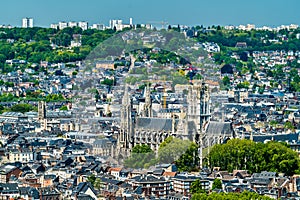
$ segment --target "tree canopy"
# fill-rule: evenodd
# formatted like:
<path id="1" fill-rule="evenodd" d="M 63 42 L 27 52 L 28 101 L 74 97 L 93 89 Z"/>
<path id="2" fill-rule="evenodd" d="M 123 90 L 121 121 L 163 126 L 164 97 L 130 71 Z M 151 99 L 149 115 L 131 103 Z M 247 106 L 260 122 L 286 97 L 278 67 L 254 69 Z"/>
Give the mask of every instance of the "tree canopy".
<path id="1" fill-rule="evenodd" d="M 215 167 L 219 167 L 223 170 L 231 171 L 235 169 L 240 169 L 247 170 L 251 173 L 264 171 L 268 171 L 281 172 L 287 175 L 292 175 L 299 171 L 299 161 L 298 154 L 287 146 L 285 143 L 283 143 L 272 141 L 268 142 L 265 144 L 260 142 L 256 143 L 252 141 L 243 139 L 234 139 L 229 141 L 225 144 L 218 144 L 213 146 L 208 156 L 209 162 L 211 168 Z"/>
<path id="2" fill-rule="evenodd" d="M 192 194 L 203 193 L 207 192 L 202 188 L 201 180 L 199 179 L 197 179 L 191 183 L 190 192 Z"/>
<path id="3" fill-rule="evenodd" d="M 29 104 L 15 104 L 17 105 L 13 105 L 11 108 L 11 111 L 15 112 L 19 112 L 23 113 L 31 111 L 36 110 L 36 107 L 33 106 Z"/>
<path id="4" fill-rule="evenodd" d="M 147 145 L 143 144 L 134 146 L 131 153 L 130 157 L 124 161 L 125 167 L 136 168 L 147 168 L 158 163 L 162 164 L 166 164 L 175 163 L 179 171 L 190 171 L 197 170 L 198 165 L 199 161 L 198 153 L 198 149 L 196 144 L 188 140 L 182 140 L 178 138 L 172 137 L 168 137 L 161 143 L 159 148 L 157 157 L 152 149 Z"/>
<path id="5" fill-rule="evenodd" d="M 222 189 L 222 183 L 221 179 L 216 178 L 213 182 L 212 186 L 212 190 L 217 189 Z"/>
<path id="6" fill-rule="evenodd" d="M 176 166 L 178 167 L 179 171 L 187 171 L 189 172 L 194 171 L 198 171 L 199 160 L 198 151 L 198 146 L 193 142 L 192 142 L 184 154 L 181 155 L 179 159 L 175 161 Z"/>
<path id="7" fill-rule="evenodd" d="M 199 161 L 198 152 L 198 148 L 196 144 L 188 140 L 184 140 L 177 138 L 171 136 L 171 137 L 166 138 L 160 145 L 158 152 L 158 161 L 161 163 L 175 163 L 179 171 L 189 171 L 196 170 Z"/>
<path id="8" fill-rule="evenodd" d="M 147 145 L 143 144 L 141 145 L 137 145 L 133 147 L 132 152 L 129 158 L 124 161 L 124 165 L 125 167 L 136 168 L 147 168 L 151 165 L 156 163 L 155 154 L 151 148 Z"/>
<path id="9" fill-rule="evenodd" d="M 216 193 L 214 192 L 210 194 L 202 193 L 197 193 L 193 195 L 191 199 L 194 200 L 247 200 L 251 199 L 260 200 L 271 200 L 272 198 L 264 196 L 262 196 L 256 193 L 252 192 L 245 191 L 241 193 Z"/>
<path id="10" fill-rule="evenodd" d="M 182 140 L 178 138 L 172 137 L 168 137 L 160 144 L 158 152 L 158 158 L 159 162 L 164 163 L 171 163 L 179 159 L 182 154 L 184 154 L 190 145 L 192 143 L 188 140 Z"/>
<path id="11" fill-rule="evenodd" d="M 26 61 L 34 63 L 40 63 L 40 61 L 45 61 L 57 63 L 58 62 L 73 62 L 78 60 L 82 60 L 90 53 L 91 49 L 97 46 L 101 42 L 113 35 L 114 33 L 109 30 L 102 31 L 96 30 L 92 30 L 82 31 L 80 27 L 67 28 L 60 30 L 45 28 L 35 27 L 33 28 L 14 28 L 10 29 L 6 28 L 0 28 L 0 69 L 5 73 L 13 71 L 13 67 L 9 65 L 5 64 L 5 60 L 14 59 L 26 60 Z M 75 47 L 68 49 L 72 40 L 75 40 L 79 33 L 81 36 L 81 47 Z"/>

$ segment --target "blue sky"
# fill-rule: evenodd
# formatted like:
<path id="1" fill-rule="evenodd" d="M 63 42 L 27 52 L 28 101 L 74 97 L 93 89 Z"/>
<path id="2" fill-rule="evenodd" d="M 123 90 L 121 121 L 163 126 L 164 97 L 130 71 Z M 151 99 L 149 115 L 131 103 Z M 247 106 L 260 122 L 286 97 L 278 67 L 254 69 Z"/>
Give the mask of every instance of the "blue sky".
<path id="1" fill-rule="evenodd" d="M 282 24 L 292 24 L 290 23 L 300 24 L 300 0 L 250 0 L 246 1 L 242 0 L 5 0 L 0 3 L 1 10 L 0 15 L 0 24 L 10 24 L 14 26 L 21 26 L 21 19 L 24 17 L 34 17 L 34 25 L 47 27 L 52 23 L 60 21 L 78 21 L 83 20 L 92 23 L 103 23 L 107 25 L 109 19 L 123 19 L 124 22 L 129 22 L 129 17 L 132 17 L 134 23 L 145 23 L 159 21 L 166 21 L 172 24 L 201 25 L 202 24 L 206 26 L 213 25 L 233 25 L 253 23 L 259 26 L 265 25 L 274 26 Z"/>

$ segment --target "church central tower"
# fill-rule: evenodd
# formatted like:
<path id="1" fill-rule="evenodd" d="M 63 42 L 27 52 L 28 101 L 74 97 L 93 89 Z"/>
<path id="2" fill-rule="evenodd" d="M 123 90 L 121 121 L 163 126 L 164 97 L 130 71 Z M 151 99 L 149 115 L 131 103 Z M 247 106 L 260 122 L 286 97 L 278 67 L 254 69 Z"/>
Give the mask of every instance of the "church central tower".
<path id="1" fill-rule="evenodd" d="M 208 86 L 204 83 L 200 84 L 202 85 L 193 85 L 189 86 L 188 93 L 187 101 L 188 105 L 188 110 L 187 115 L 188 121 L 192 121 L 196 124 L 198 134 L 205 131 L 205 127 L 209 121 L 210 119 L 210 110 L 209 101 L 210 99 Z"/>

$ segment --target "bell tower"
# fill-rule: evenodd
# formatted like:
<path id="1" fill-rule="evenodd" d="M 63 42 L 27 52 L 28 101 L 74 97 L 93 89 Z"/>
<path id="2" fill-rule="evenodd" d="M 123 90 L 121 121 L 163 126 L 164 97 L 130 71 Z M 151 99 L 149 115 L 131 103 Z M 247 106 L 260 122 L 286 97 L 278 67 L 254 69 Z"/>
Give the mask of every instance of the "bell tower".
<path id="1" fill-rule="evenodd" d="M 42 101 L 39 101 L 38 104 L 38 119 L 41 125 L 41 130 L 45 130 L 47 126 L 46 111 L 46 102 Z"/>
<path id="2" fill-rule="evenodd" d="M 205 138 L 205 134 L 206 128 L 210 120 L 210 98 L 208 85 L 204 83 L 202 83 L 198 85 L 190 85 L 188 89 L 188 93 L 187 102 L 188 106 L 187 119 L 189 123 L 186 124 L 195 124 L 196 130 L 191 131 L 192 129 L 193 128 L 188 125 L 187 126 L 188 131 L 192 134 L 193 141 L 197 144 L 199 148 L 198 149 L 200 160 L 200 168 L 202 165 L 202 161 L 203 159 L 202 154 L 204 146 L 203 138 L 204 139 Z"/>
<path id="3" fill-rule="evenodd" d="M 206 131 L 206 128 L 210 120 L 211 113 L 210 112 L 210 97 L 208 85 L 204 83 L 203 82 L 201 87 L 200 94 L 200 122 L 199 120 L 201 131 L 204 132 Z"/>

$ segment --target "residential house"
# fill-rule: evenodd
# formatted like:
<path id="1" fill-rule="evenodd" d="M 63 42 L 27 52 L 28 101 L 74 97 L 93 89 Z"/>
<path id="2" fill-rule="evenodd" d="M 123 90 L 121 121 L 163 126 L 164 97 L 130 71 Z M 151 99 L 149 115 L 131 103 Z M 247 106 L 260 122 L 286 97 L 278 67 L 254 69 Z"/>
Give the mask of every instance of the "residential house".
<path id="1" fill-rule="evenodd" d="M 27 174 L 23 177 L 19 179 L 23 182 L 23 186 L 30 187 L 38 188 L 41 187 L 40 177 L 34 174 Z"/>
<path id="2" fill-rule="evenodd" d="M 164 177 L 158 177 L 151 175 L 142 175 L 134 177 L 128 181 L 131 183 L 134 191 L 135 190 L 138 188 L 140 188 L 143 197 L 150 197 L 152 196 L 157 198 L 161 198 L 165 197 L 169 194 L 170 190 L 170 181 L 165 179 Z"/>
<path id="3" fill-rule="evenodd" d="M 111 152 L 112 144 L 110 140 L 106 138 L 102 139 L 96 139 L 93 143 L 93 155 L 103 156 L 107 156 L 111 155 Z"/>
<path id="4" fill-rule="evenodd" d="M 6 200 L 10 198 L 16 198 L 18 197 L 20 193 L 19 192 L 18 184 L 16 183 L 0 183 L 0 200 Z"/>
<path id="5" fill-rule="evenodd" d="M 18 178 L 20 175 L 22 171 L 17 167 L 12 165 L 4 165 L 0 167 L 0 183 L 8 183 L 9 180 L 12 175 L 16 176 Z"/>
<path id="6" fill-rule="evenodd" d="M 113 176 L 117 179 L 120 179 L 120 175 L 122 170 L 122 168 L 118 167 L 114 168 L 110 168 L 109 170 L 109 174 Z"/>
<path id="7" fill-rule="evenodd" d="M 191 184 L 198 179 L 200 180 L 201 185 L 204 190 L 208 191 L 210 188 L 210 184 L 209 180 L 206 179 L 206 180 L 201 177 L 202 176 L 197 176 L 189 174 L 177 174 L 175 177 L 171 178 L 172 182 L 172 189 L 176 192 L 186 195 L 190 194 L 190 192 Z"/>
<path id="8" fill-rule="evenodd" d="M 44 187 L 42 188 L 38 188 L 38 189 L 40 196 L 40 200 L 60 200 L 62 199 L 61 196 L 60 192 L 55 188 L 51 187 Z"/>
<path id="9" fill-rule="evenodd" d="M 114 61 L 107 60 L 103 60 L 101 61 L 97 61 L 96 66 L 96 68 L 110 69 L 114 70 Z"/>
<path id="10" fill-rule="evenodd" d="M 28 199 L 35 200 L 40 200 L 39 192 L 36 188 L 30 187 L 19 187 L 19 196 L 22 198 L 28 200 L 26 199 L 30 200 Z"/>
<path id="11" fill-rule="evenodd" d="M 37 174 L 44 173 L 46 171 L 46 167 L 42 164 L 38 163 L 40 164 L 33 164 L 31 167 L 31 171 L 32 169 L 33 173 Z"/>
<path id="12" fill-rule="evenodd" d="M 78 185 L 74 190 L 72 194 L 72 199 L 78 200 L 76 199 L 82 199 L 84 196 L 85 200 L 87 198 L 96 200 L 97 198 L 97 193 L 94 188 L 91 184 L 90 182 L 82 182 L 78 184 Z"/>
<path id="13" fill-rule="evenodd" d="M 252 188 L 256 190 L 258 190 L 258 188 L 272 188 L 272 186 L 275 182 L 276 177 L 278 176 L 276 172 L 270 172 L 264 171 L 260 173 L 254 173 L 250 182 Z"/>
<path id="14" fill-rule="evenodd" d="M 54 174 L 49 174 L 47 175 L 43 175 L 41 179 L 42 187 L 50 187 L 55 185 L 58 184 L 59 180 L 59 176 L 57 176 Z"/>

